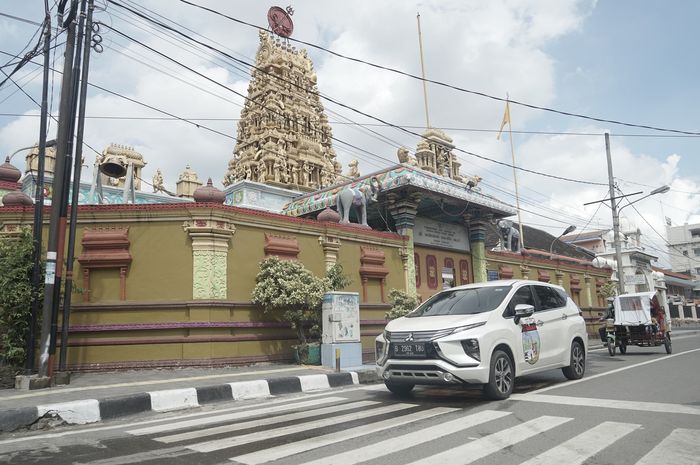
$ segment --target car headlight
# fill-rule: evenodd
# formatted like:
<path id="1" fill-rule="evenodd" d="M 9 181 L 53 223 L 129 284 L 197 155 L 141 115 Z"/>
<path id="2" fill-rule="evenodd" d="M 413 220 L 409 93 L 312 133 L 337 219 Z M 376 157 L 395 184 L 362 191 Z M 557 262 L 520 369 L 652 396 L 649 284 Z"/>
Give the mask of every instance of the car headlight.
<path id="1" fill-rule="evenodd" d="M 479 343 L 478 339 L 466 339 L 461 341 L 461 346 L 462 344 L 463 349 L 467 355 L 476 360 L 481 361 Z"/>
<path id="2" fill-rule="evenodd" d="M 479 322 L 481 323 L 476 323 L 468 325 L 458 327 L 454 328 L 450 334 L 453 334 L 468 330 L 482 326 L 486 324 L 486 322 Z"/>

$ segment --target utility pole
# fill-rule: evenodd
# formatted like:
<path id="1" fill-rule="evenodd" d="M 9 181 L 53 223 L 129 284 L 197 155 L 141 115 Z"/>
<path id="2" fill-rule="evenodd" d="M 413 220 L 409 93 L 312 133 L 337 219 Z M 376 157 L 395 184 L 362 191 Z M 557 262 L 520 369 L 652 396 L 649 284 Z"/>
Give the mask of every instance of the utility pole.
<path id="1" fill-rule="evenodd" d="M 92 38 L 92 19 L 94 8 L 94 0 L 88 0 L 87 21 L 85 25 L 85 32 L 83 58 L 83 64 L 81 72 L 77 130 L 72 191 L 67 255 L 66 256 L 66 275 L 61 337 L 61 346 L 59 360 L 59 370 L 64 371 L 66 367 L 66 360 L 68 340 L 68 334 L 72 293 L 73 273 L 75 241 L 82 162 L 82 144 L 84 133 L 85 110 L 87 94 L 90 53 Z M 81 16 L 79 28 L 81 28 L 85 17 L 85 12 L 81 10 Z M 77 91 L 77 80 L 74 90 Z"/>
<path id="2" fill-rule="evenodd" d="M 73 67 L 76 37 L 75 12 L 78 3 L 73 0 L 67 22 L 66 43 L 66 49 L 64 55 L 64 66 L 59 109 L 59 123 L 57 133 L 55 172 L 53 182 L 53 192 L 47 249 L 41 339 L 40 344 L 39 377 L 52 377 L 55 348 L 55 338 L 57 326 L 57 310 L 60 292 L 63 262 L 63 251 L 65 240 L 65 212 L 62 206 L 67 197 L 65 178 L 67 173 L 70 178 L 70 155 L 67 151 L 70 136 L 71 119 L 74 119 L 73 103 Z M 59 12 L 59 24 L 61 24 L 61 12 Z"/>
<path id="3" fill-rule="evenodd" d="M 617 267 L 618 283 L 618 295 L 625 294 L 624 274 L 621 250 L 619 224 L 619 217 L 615 192 L 613 172 L 610 147 L 609 133 L 605 132 L 605 143 L 608 169 L 609 187 L 613 224 L 613 237 Z"/>
<path id="4" fill-rule="evenodd" d="M 47 0 L 45 1 L 44 40 L 43 55 L 44 59 L 39 141 L 37 173 L 36 181 L 33 228 L 33 250 L 32 257 L 33 261 L 32 282 L 31 317 L 29 331 L 26 343 L 25 358 L 25 374 L 29 375 L 34 371 L 36 330 L 39 308 L 39 295 L 42 289 L 41 274 L 42 231 L 43 227 L 44 183 L 45 156 L 47 139 L 48 93 L 48 87 L 50 63 L 51 21 L 51 14 Z"/>

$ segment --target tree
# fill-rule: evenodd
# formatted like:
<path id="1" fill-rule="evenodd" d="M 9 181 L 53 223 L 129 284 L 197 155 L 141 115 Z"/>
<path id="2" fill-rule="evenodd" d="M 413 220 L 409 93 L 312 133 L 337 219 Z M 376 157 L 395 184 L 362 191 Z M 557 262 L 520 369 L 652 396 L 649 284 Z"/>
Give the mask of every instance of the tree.
<path id="1" fill-rule="evenodd" d="M 32 260 L 33 240 L 31 230 L 24 228 L 18 236 L 0 238 L 0 365 L 7 365 L 15 367 L 21 366 L 25 358 L 26 352 L 25 346 L 31 320 L 31 302 L 35 291 L 32 285 L 33 258 Z M 41 300 L 41 292 L 36 296 Z"/>
<path id="2" fill-rule="evenodd" d="M 300 263 L 293 261 L 283 261 L 276 257 L 271 257 L 262 261 L 260 265 L 260 271 L 256 277 L 256 285 L 252 293 L 252 302 L 262 307 L 265 314 L 274 316 L 283 321 L 289 322 L 296 331 L 299 344 L 303 346 L 307 344 L 307 340 L 304 325 L 319 325 L 321 318 L 321 305 L 324 293 L 330 288 L 330 279 L 317 277 Z"/>
<path id="3" fill-rule="evenodd" d="M 389 293 L 389 298 L 392 304 L 392 309 L 385 314 L 385 318 L 388 320 L 392 320 L 404 316 L 417 307 L 419 303 L 417 296 L 413 295 L 401 290 L 391 289 Z"/>

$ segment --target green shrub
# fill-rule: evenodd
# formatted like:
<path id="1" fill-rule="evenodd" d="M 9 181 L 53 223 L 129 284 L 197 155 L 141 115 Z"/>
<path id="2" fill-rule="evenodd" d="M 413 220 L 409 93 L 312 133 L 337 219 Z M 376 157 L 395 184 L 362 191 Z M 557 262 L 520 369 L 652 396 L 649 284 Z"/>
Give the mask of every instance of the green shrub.
<path id="1" fill-rule="evenodd" d="M 407 314 L 418 306 L 419 302 L 418 297 L 401 290 L 391 289 L 389 293 L 389 298 L 392 304 L 392 309 L 385 314 L 385 318 L 388 320 L 392 320 L 398 318 Z"/>
<path id="2" fill-rule="evenodd" d="M 0 365 L 21 366 L 24 361 L 26 351 L 25 347 L 31 320 L 31 304 L 34 291 L 32 287 L 32 277 L 33 263 L 32 259 L 33 241 L 31 230 L 25 229 L 17 236 L 0 238 Z M 42 293 L 37 295 L 41 302 Z"/>

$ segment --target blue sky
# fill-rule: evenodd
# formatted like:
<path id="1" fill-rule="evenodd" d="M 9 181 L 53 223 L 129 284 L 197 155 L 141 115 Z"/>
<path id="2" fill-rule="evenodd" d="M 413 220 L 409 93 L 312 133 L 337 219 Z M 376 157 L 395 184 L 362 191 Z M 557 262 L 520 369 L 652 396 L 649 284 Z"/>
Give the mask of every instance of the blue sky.
<path id="1" fill-rule="evenodd" d="M 415 15 L 420 10 L 428 77 L 484 93 L 591 116 L 700 132 L 696 19 L 700 16 L 700 3 L 694 1 L 492 0 L 357 1 L 352 3 L 306 0 L 295 5 L 295 37 L 353 56 L 416 74 L 420 74 Z M 89 119 L 86 126 L 86 140 L 99 151 L 112 142 L 134 146 L 148 161 L 143 177 L 148 180 L 159 167 L 169 190 L 189 163 L 203 181 L 210 177 L 220 184 L 233 150 L 241 99 L 189 73 L 104 28 L 105 52 L 92 58 L 90 81 L 180 116 L 191 118 L 225 118 L 203 123 L 230 136 L 224 137 L 175 121 Z M 598 134 L 611 130 L 615 174 L 623 191 L 649 190 L 664 183 L 673 187 L 670 193 L 635 204 L 643 218 L 630 207 L 624 211 L 631 223 L 641 228 L 653 254 L 666 247 L 653 229 L 664 234 L 664 215 L 677 224 L 700 221 L 699 138 L 621 137 L 616 134 L 664 134 L 512 107 L 513 130 Z M 320 91 L 356 108 L 402 126 L 425 125 L 421 83 L 312 50 Z M 558 235 L 569 223 L 587 229 L 610 227 L 610 210 L 582 204 L 608 196 L 606 186 L 558 181 L 552 178 L 521 173 L 519 179 L 524 222 Z M 509 164 L 511 156 L 509 143 L 481 130 L 499 128 L 504 108 L 500 102 L 429 85 L 431 124 L 448 130 L 459 147 Z M 514 134 L 516 163 L 531 170 L 587 181 L 607 183 L 603 136 Z M 246 92 L 249 76 L 206 53 L 189 54 L 185 48 L 112 4 L 95 15 L 98 19 L 145 42 L 239 92 Z M 365 130 L 339 123 L 344 118 L 363 123 L 377 123 L 327 103 L 335 136 L 375 154 L 370 156 L 338 143 L 334 146 L 343 166 L 356 157 L 364 174 L 381 168 L 394 161 L 398 144 L 414 150 L 418 139 L 390 128 L 372 127 L 396 143 L 381 141 Z M 173 0 L 121 1 L 126 4 L 144 6 L 204 35 L 236 55 L 252 61 L 258 45 L 257 32 Z M 514 205 L 513 170 L 460 153 L 463 174 L 483 176 L 482 190 Z M 8 153 L 37 140 L 37 118 L 0 116 L 0 153 Z M 88 100 L 88 116 L 154 117 L 159 114 L 92 88 Z M 263 24 L 271 2 L 232 2 L 221 0 L 195 1 L 252 23 Z M 37 28 L 0 16 L 0 51 L 18 53 Z M 36 106 L 10 84 L 0 88 L 0 113 L 36 113 Z M 0 12 L 41 22 L 42 0 L 18 1 L 0 1 Z M 40 98 L 39 71 L 29 66 L 17 75 L 25 90 L 36 99 Z M 57 108 L 59 75 L 55 77 L 54 104 Z M 85 151 L 87 163 L 92 165 L 94 153 Z"/>

